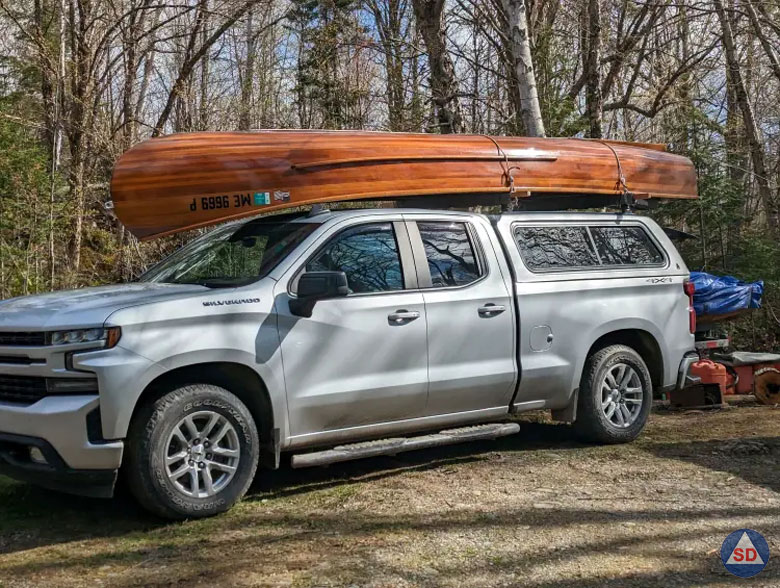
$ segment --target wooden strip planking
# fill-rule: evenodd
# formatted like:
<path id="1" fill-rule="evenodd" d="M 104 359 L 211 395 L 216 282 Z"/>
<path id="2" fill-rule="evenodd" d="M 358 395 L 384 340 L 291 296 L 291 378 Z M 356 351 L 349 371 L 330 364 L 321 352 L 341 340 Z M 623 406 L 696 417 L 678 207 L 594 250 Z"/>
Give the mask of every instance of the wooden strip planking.
<path id="1" fill-rule="evenodd" d="M 616 154 L 630 190 L 650 198 L 696 198 L 696 174 L 689 159 L 661 151 L 659 145 L 639 146 L 635 144 L 576 139 L 548 139 L 467 135 L 439 135 L 338 131 L 262 131 L 182 134 L 144 141 L 124 154 L 115 165 L 111 188 L 116 214 L 133 234 L 145 239 L 290 207 L 324 202 L 450 194 L 484 194 L 508 192 L 512 175 L 517 197 L 560 193 L 565 209 L 565 194 L 620 195 Z"/>

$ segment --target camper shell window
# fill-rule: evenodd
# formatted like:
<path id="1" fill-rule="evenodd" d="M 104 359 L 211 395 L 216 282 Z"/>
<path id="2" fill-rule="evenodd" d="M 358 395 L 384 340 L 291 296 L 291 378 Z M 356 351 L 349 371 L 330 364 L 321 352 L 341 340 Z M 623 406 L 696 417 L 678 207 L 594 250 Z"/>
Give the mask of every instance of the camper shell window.
<path id="1" fill-rule="evenodd" d="M 516 225 L 514 235 L 524 263 L 532 272 L 605 269 L 617 269 L 629 267 L 658 267 L 663 265 L 665 261 L 664 255 L 645 229 L 638 225 L 621 226 L 575 225 L 542 225 L 532 226 Z"/>

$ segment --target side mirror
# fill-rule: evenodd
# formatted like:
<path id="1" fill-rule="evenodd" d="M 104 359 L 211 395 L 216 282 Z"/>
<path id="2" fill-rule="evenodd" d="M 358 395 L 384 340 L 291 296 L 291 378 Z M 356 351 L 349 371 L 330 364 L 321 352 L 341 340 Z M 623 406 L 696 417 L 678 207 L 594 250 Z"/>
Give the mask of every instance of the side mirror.
<path id="1" fill-rule="evenodd" d="M 297 288 L 297 298 L 290 299 L 289 304 L 291 313 L 297 316 L 310 318 L 316 301 L 347 296 L 349 292 L 346 274 L 341 271 L 320 271 L 318 272 L 305 272 L 299 277 Z"/>

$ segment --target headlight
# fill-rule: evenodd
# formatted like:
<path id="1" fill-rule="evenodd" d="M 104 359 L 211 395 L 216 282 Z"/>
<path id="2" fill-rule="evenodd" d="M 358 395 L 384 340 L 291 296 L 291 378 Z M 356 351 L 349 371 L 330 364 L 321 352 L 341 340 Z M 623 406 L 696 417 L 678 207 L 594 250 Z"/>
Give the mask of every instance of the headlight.
<path id="1" fill-rule="evenodd" d="M 94 342 L 95 343 L 101 343 L 103 348 L 112 348 L 117 344 L 121 336 L 121 330 L 118 326 L 108 328 L 95 328 L 53 332 L 49 334 L 49 340 L 51 345 L 56 345 L 73 344 Z"/>

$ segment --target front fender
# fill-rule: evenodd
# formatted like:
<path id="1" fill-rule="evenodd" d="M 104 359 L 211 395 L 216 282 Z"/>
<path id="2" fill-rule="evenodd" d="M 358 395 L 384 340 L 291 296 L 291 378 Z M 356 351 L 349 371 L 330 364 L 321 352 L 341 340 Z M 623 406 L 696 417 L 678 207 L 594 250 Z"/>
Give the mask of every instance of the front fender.
<path id="1" fill-rule="evenodd" d="M 287 413 L 287 401 L 283 375 L 283 369 L 279 352 L 270 357 L 265 356 L 266 362 L 258 362 L 258 355 L 235 349 L 209 349 L 207 350 L 186 352 L 166 359 L 164 365 L 166 372 L 199 364 L 219 362 L 239 364 L 248 368 L 255 372 L 266 387 L 272 407 L 274 427 L 279 428 L 282 442 L 289 437 L 289 433 Z"/>
<path id="2" fill-rule="evenodd" d="M 77 354 L 73 358 L 74 369 L 93 372 L 97 375 L 100 398 L 100 409 L 103 438 L 111 440 L 125 438 L 134 409 L 139 398 L 148 385 L 167 371 L 162 365 L 118 345 L 113 349 Z"/>

